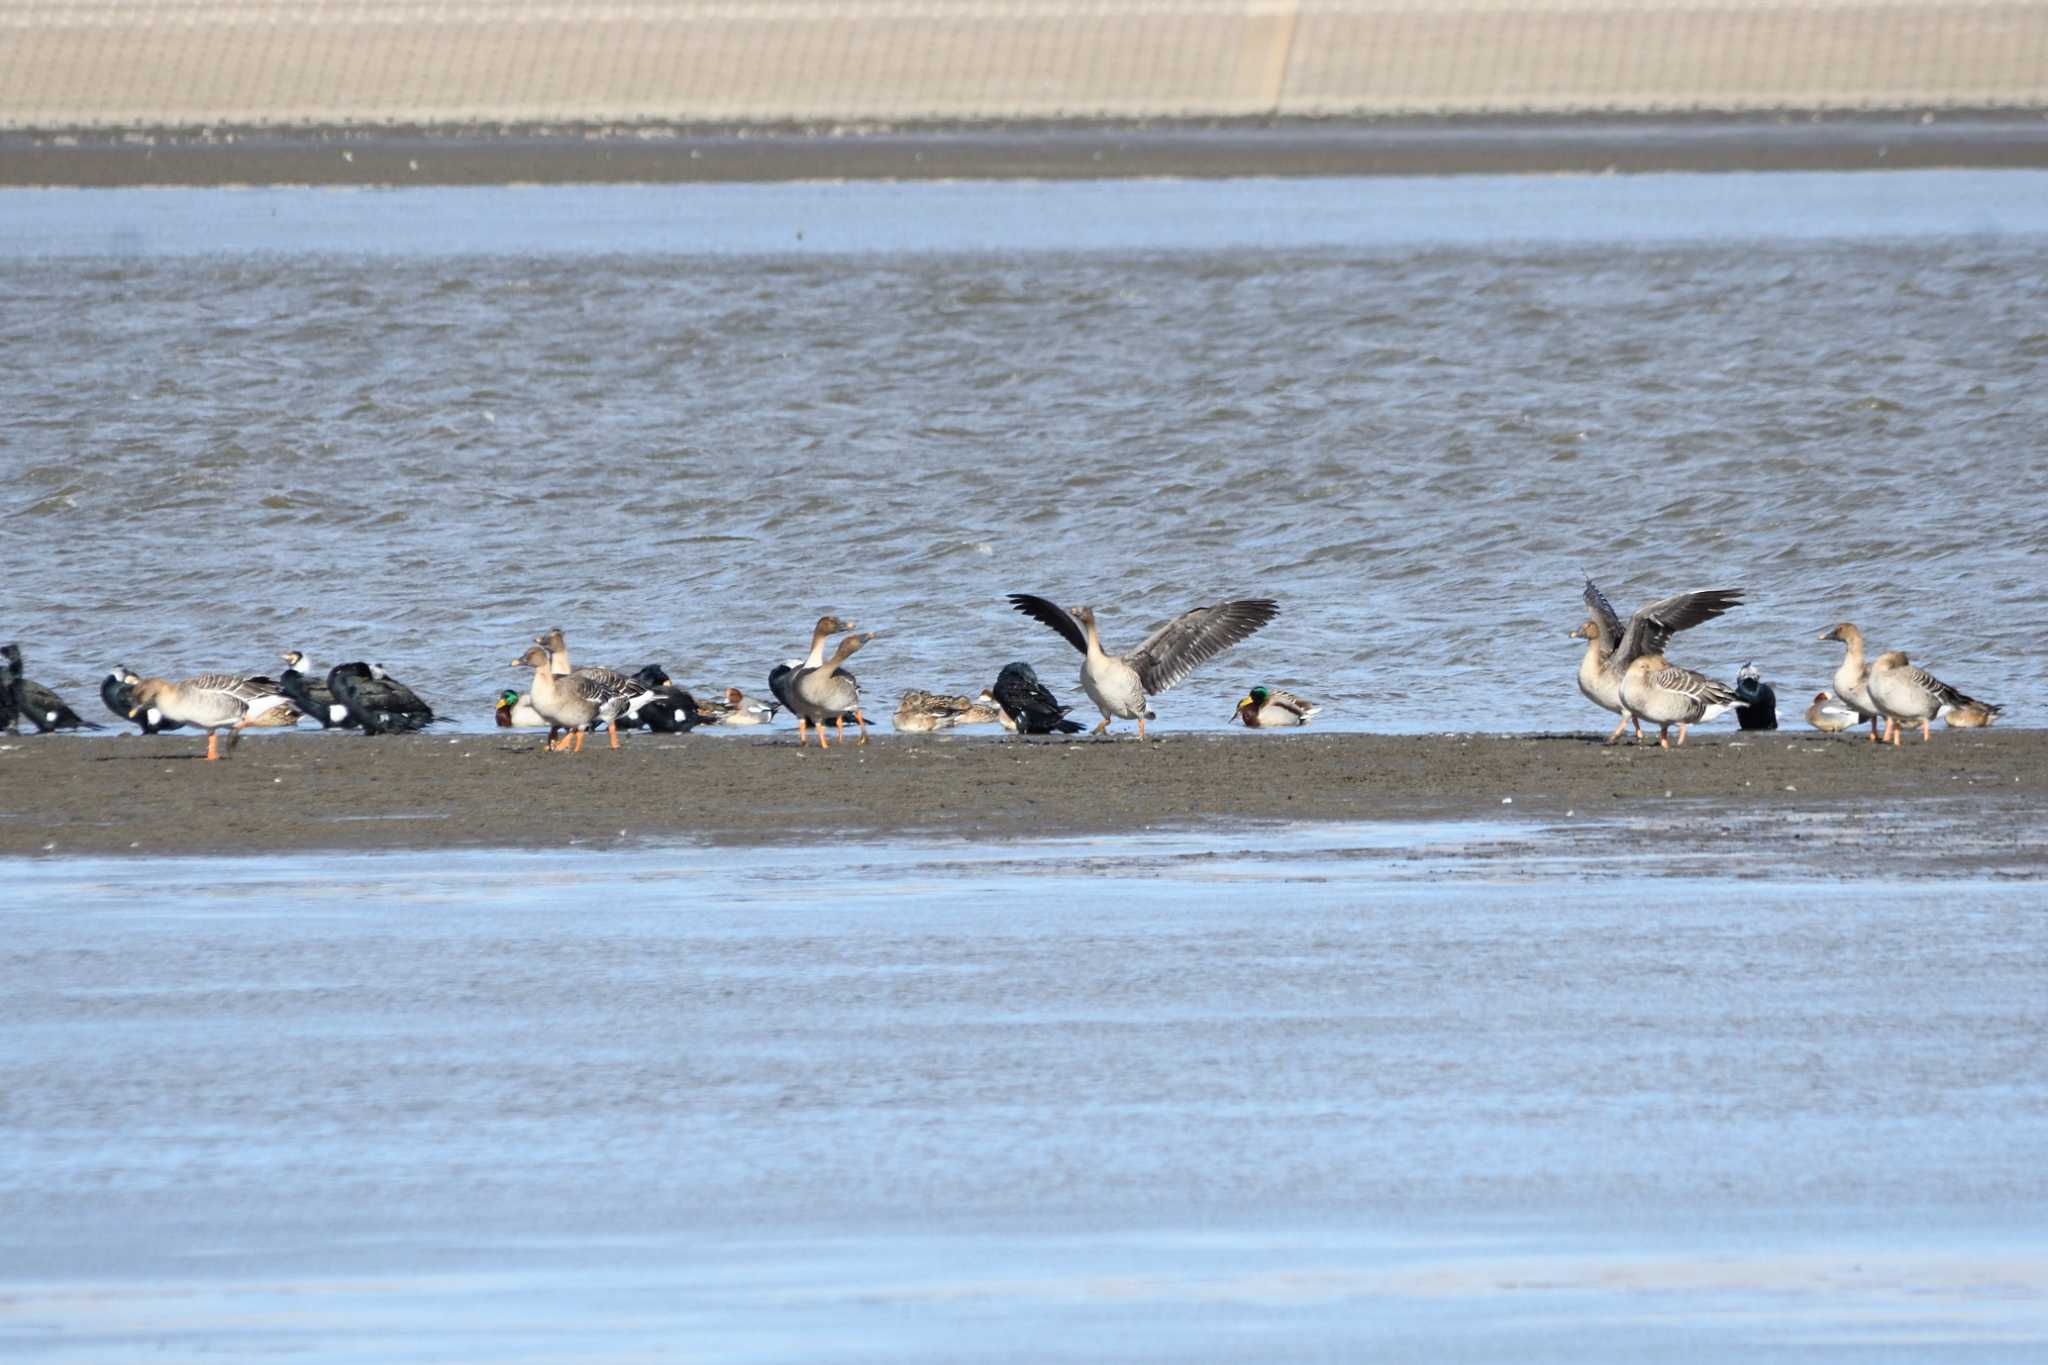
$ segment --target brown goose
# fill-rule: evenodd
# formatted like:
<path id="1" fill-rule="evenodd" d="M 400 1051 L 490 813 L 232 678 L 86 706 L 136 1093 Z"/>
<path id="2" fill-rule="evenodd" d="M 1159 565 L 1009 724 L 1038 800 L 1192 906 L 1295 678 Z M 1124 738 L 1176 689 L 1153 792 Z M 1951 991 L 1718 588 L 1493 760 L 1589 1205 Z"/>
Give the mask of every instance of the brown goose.
<path id="1" fill-rule="evenodd" d="M 1694 671 L 1669 664 L 1660 652 L 1635 657 L 1624 673 L 1620 690 L 1622 703 L 1628 712 L 1660 726 L 1660 747 L 1670 749 L 1669 728 L 1675 723 L 1679 730 L 1677 743 L 1682 746 L 1689 726 L 1714 719 L 1732 708 L 1738 700 L 1735 691 L 1725 684 Z"/>
<path id="2" fill-rule="evenodd" d="M 1642 725 L 1621 702 L 1621 685 L 1624 672 L 1635 659 L 1646 654 L 1661 654 L 1674 634 L 1713 619 L 1742 604 L 1744 588 L 1716 588 L 1680 593 L 1639 608 L 1625 626 L 1604 594 L 1588 578 L 1582 595 L 1589 612 L 1588 620 L 1569 635 L 1588 642 L 1578 667 L 1577 682 L 1583 696 L 1622 718 L 1604 742 L 1613 745 L 1633 722 L 1639 742 Z"/>
<path id="3" fill-rule="evenodd" d="M 1989 724 L 2002 708 L 1969 697 L 1920 668 L 1912 667 L 1905 652 L 1894 651 L 1879 655 L 1869 670 L 1869 693 L 1886 723 L 1886 737 L 1895 748 L 1901 743 L 1903 724 L 1919 724 L 1924 742 L 1931 741 L 1931 720 L 1964 712 L 1972 718 L 1963 722 L 1969 727 L 1980 713 L 1985 718 L 1978 724 Z"/>
<path id="4" fill-rule="evenodd" d="M 229 751 L 234 748 L 243 729 L 253 727 L 284 727 L 296 725 L 299 715 L 275 681 L 259 675 L 204 674 L 176 682 L 160 678 L 146 678 L 131 689 L 129 719 L 139 719 L 151 710 L 170 721 L 205 729 L 208 735 L 207 762 L 222 758 L 218 746 L 219 730 L 229 730 Z"/>
<path id="5" fill-rule="evenodd" d="M 1879 742 L 1879 710 L 1868 689 L 1868 671 L 1864 660 L 1865 639 L 1854 624 L 1842 622 L 1817 636 L 1820 641 L 1839 641 L 1845 645 L 1845 654 L 1833 678 L 1834 691 L 1837 698 L 1870 724 L 1870 742 Z"/>
<path id="6" fill-rule="evenodd" d="M 1141 740 L 1145 736 L 1145 722 L 1155 717 L 1147 705 L 1148 697 L 1167 691 L 1203 663 L 1250 636 L 1278 615 L 1278 604 L 1270 599 L 1236 600 L 1190 609 L 1157 628 L 1135 649 L 1123 655 L 1109 655 L 1100 641 L 1092 608 L 1077 607 L 1065 612 L 1046 598 L 1025 594 L 1008 595 L 1012 608 L 1056 630 L 1084 656 L 1079 682 L 1103 716 L 1091 733 L 1103 734 L 1113 719 L 1136 719 Z"/>

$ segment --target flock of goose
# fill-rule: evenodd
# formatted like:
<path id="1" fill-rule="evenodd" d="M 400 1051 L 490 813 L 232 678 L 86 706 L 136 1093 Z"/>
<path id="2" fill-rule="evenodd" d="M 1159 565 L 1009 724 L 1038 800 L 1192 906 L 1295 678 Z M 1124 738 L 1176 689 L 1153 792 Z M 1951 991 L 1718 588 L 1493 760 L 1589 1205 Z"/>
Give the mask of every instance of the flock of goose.
<path id="1" fill-rule="evenodd" d="M 1776 729 L 1775 695 L 1752 666 L 1745 666 L 1734 687 L 1668 661 L 1664 654 L 1672 636 L 1742 605 L 1744 590 L 1737 588 L 1704 589 L 1675 595 L 1642 607 L 1624 624 L 1604 594 L 1588 579 L 1584 592 L 1589 618 L 1569 636 L 1588 641 L 1578 669 L 1578 688 L 1591 701 L 1622 718 L 1605 741 L 1612 745 L 1632 723 L 1639 742 L 1643 720 L 1660 726 L 1659 746 L 1671 748 L 1670 729 L 1676 725 L 1681 746 L 1688 728 L 1734 710 L 1743 729 Z M 1833 734 L 1870 722 L 1870 740 L 1900 744 L 1903 728 L 1917 724 L 1928 742 L 1934 718 L 1959 728 L 1987 727 L 2001 714 L 2001 707 L 1973 699 L 1912 664 L 1904 652 L 1891 650 L 1865 663 L 1863 636 L 1855 625 L 1843 622 L 1820 634 L 1819 640 L 1843 642 L 1846 653 L 1834 676 L 1834 695 L 1820 691 L 1805 716 L 1814 729 Z"/>
<path id="2" fill-rule="evenodd" d="M 767 677 L 774 702 L 753 701 L 736 687 L 702 700 L 675 684 L 658 664 L 628 671 L 573 663 L 559 627 L 538 635 L 513 666 L 533 670 L 527 691 L 501 691 L 495 716 L 500 727 L 548 727 L 546 750 L 580 752 L 586 736 L 602 727 L 616 750 L 621 728 L 679 732 L 706 725 L 759 726 L 784 710 L 798 719 L 799 744 L 844 742 L 849 720 L 865 744 L 868 727 L 858 679 L 845 665 L 876 637 L 829 613 L 816 621 L 807 654 L 779 663 Z M 292 650 L 278 676 L 212 672 L 176 682 L 113 668 L 100 687 L 107 709 L 150 734 L 187 727 L 208 732 L 207 760 L 219 759 L 222 732 L 231 751 L 243 729 L 295 725 L 300 719 L 377 734 L 415 731 L 435 721 L 433 709 L 376 663 L 346 662 L 319 675 L 303 652 Z M 1743 604 L 1742 588 L 1701 589 L 1660 599 L 1623 620 L 1590 579 L 1583 593 L 1589 616 L 1570 636 L 1587 641 L 1576 679 L 1584 696 L 1620 718 L 1605 742 L 1615 744 L 1632 725 L 1640 743 L 1644 721 L 1659 727 L 1659 746 L 1683 745 L 1688 729 L 1734 709 L 1744 729 L 1776 729 L 1775 694 L 1753 666 L 1745 666 L 1733 687 L 1667 660 L 1672 637 Z M 1090 733 L 1102 735 L 1115 720 L 1135 720 L 1140 739 L 1154 716 L 1148 701 L 1275 619 L 1280 609 L 1272 599 L 1234 600 L 1187 610 L 1122 654 L 1104 647 L 1091 607 L 1061 608 L 1039 595 L 1011 594 L 1010 607 L 1060 634 L 1082 657 L 1079 685 L 1102 717 Z M 1815 729 L 1834 734 L 1870 723 L 1870 739 L 1899 745 L 1904 728 L 1918 724 L 1925 742 L 1935 718 L 1957 727 L 1989 726 L 2002 712 L 1912 666 L 1904 652 L 1885 652 L 1866 664 L 1864 637 L 1854 624 L 1841 623 L 1819 637 L 1846 646 L 1831 693 L 1819 692 L 1805 717 Z M 1075 734 L 1084 729 L 1026 662 L 1012 662 L 976 697 L 915 690 L 904 693 L 893 721 L 898 731 L 930 732 L 964 724 L 998 724 L 1014 734 Z M 20 648 L 0 647 L 0 728 L 12 733 L 24 718 L 41 730 L 93 728 L 50 690 L 25 679 Z M 1259 685 L 1238 702 L 1231 718 L 1252 729 L 1305 726 L 1321 708 L 1288 692 Z"/>

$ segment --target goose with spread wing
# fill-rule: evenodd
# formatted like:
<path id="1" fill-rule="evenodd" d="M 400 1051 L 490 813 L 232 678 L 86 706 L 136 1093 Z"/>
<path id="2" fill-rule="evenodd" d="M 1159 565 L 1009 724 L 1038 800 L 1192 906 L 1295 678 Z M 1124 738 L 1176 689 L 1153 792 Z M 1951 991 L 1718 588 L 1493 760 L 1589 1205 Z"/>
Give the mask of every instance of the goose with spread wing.
<path id="1" fill-rule="evenodd" d="M 1621 719 L 1604 743 L 1614 744 L 1632 723 L 1640 741 L 1641 723 L 1622 702 L 1621 687 L 1624 674 L 1635 659 L 1646 654 L 1661 655 L 1672 635 L 1718 617 L 1743 602 L 1743 588 L 1714 588 L 1677 594 L 1641 607 L 1625 625 L 1603 592 L 1588 578 L 1583 594 L 1589 619 L 1569 636 L 1588 641 L 1578 669 L 1577 682 L 1582 695 L 1604 709 L 1619 714 Z"/>
<path id="2" fill-rule="evenodd" d="M 1091 733 L 1104 734 L 1113 719 L 1136 719 L 1140 739 L 1144 738 L 1146 721 L 1154 718 L 1147 699 L 1168 690 L 1195 669 L 1268 624 L 1279 612 L 1277 603 L 1269 599 L 1236 600 L 1192 608 L 1164 624 L 1126 655 L 1110 655 L 1101 644 L 1092 607 L 1077 607 L 1066 612 L 1047 599 L 1029 594 L 1010 594 L 1008 600 L 1014 609 L 1057 631 L 1084 656 L 1079 682 L 1103 717 Z"/>

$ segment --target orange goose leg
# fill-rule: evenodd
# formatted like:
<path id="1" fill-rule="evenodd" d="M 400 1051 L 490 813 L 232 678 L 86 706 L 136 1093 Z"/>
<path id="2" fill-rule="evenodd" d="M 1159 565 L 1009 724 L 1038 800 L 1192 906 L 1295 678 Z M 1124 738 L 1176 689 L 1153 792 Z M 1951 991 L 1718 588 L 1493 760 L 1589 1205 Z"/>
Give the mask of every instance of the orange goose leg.
<path id="1" fill-rule="evenodd" d="M 217 750 L 218 730 L 208 730 L 208 748 L 204 761 L 216 761 L 220 758 Z"/>
<path id="2" fill-rule="evenodd" d="M 859 744 L 865 746 L 868 742 L 868 738 L 864 718 L 861 711 L 857 706 L 854 713 L 860 732 Z"/>
<path id="3" fill-rule="evenodd" d="M 1677 745 L 1682 747 L 1685 741 L 1688 725 L 1681 722 L 1679 726 L 1678 733 Z"/>
<path id="4" fill-rule="evenodd" d="M 610 736 L 610 748 L 617 751 L 620 747 L 618 738 L 615 719 L 609 723 L 608 728 Z"/>

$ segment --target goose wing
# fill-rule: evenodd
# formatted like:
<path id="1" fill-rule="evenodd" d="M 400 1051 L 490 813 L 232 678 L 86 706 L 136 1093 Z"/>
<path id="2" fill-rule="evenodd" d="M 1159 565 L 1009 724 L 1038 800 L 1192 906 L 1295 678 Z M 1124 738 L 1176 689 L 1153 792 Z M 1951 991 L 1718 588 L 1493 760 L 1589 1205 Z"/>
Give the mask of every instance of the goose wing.
<path id="1" fill-rule="evenodd" d="M 1586 581 L 1583 597 L 1593 619 L 1601 631 L 1603 648 L 1611 652 L 1620 643 L 1624 629 L 1622 621 L 1610 602 L 1589 577 Z"/>
<path id="2" fill-rule="evenodd" d="M 1651 675 L 1649 681 L 1652 687 L 1688 696 L 1707 706 L 1732 705 L 1737 699 L 1736 693 L 1727 685 L 1690 669 L 1676 666 L 1669 666 Z"/>
<path id="3" fill-rule="evenodd" d="M 1007 599 L 1014 609 L 1048 626 L 1063 636 L 1079 652 L 1087 654 L 1086 636 L 1073 616 L 1045 598 L 1027 594 L 1010 594 Z"/>
<path id="4" fill-rule="evenodd" d="M 1742 603 L 1745 590 L 1738 588 L 1716 588 L 1676 594 L 1643 607 L 1630 619 L 1611 667 L 1622 668 L 1635 659 L 1650 654 L 1662 653 L 1675 634 L 1721 615 Z"/>
<path id="5" fill-rule="evenodd" d="M 1973 699 L 1966 696 L 1954 687 L 1941 681 L 1923 669 L 1916 666 L 1910 666 L 1904 671 L 1909 682 L 1933 697 L 1940 706 L 1953 707 L 1970 703 Z"/>
<path id="6" fill-rule="evenodd" d="M 1147 695 L 1156 695 L 1170 688 L 1198 666 L 1245 639 L 1278 615 L 1277 603 L 1269 599 L 1247 599 L 1191 609 L 1160 627 L 1125 659 L 1137 673 Z"/>

